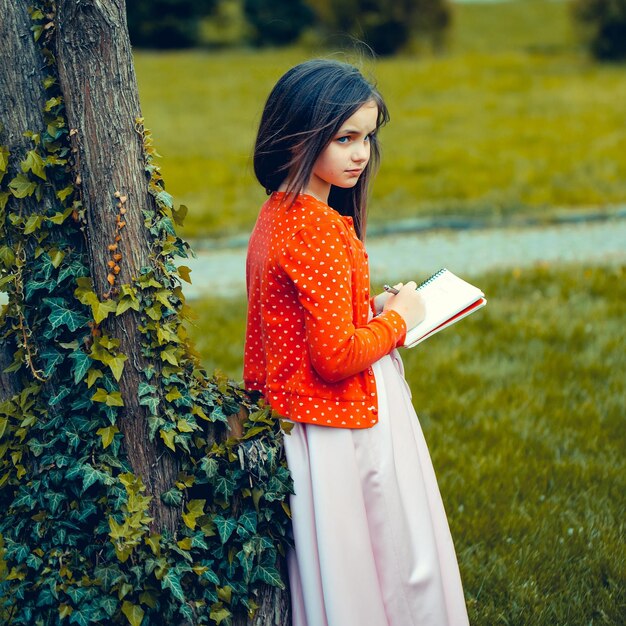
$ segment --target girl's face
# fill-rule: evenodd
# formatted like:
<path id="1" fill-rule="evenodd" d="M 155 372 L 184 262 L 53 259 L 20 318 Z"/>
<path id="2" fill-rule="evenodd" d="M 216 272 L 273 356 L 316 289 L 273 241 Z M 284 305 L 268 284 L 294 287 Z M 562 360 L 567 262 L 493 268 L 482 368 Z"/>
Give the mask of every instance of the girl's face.
<path id="1" fill-rule="evenodd" d="M 331 185 L 343 188 L 349 188 L 355 185 L 370 159 L 370 137 L 377 129 L 378 107 L 374 100 L 365 103 L 349 118 L 342 124 L 339 130 L 328 145 L 323 150 L 314 165 L 311 177 L 304 192 L 313 195 L 326 203 L 330 192 Z"/>

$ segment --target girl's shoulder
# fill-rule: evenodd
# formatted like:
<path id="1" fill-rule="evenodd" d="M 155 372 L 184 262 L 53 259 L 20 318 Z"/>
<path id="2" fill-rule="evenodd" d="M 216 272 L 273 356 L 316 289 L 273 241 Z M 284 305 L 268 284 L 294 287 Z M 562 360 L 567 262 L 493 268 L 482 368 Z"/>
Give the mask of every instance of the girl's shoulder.
<path id="1" fill-rule="evenodd" d="M 326 227 L 332 224 L 343 225 L 351 218 L 345 218 L 329 205 L 309 194 L 299 194 L 293 203 L 286 197 L 284 192 L 274 192 L 269 201 L 270 207 L 284 226 L 289 225 L 292 232 L 306 227 Z"/>

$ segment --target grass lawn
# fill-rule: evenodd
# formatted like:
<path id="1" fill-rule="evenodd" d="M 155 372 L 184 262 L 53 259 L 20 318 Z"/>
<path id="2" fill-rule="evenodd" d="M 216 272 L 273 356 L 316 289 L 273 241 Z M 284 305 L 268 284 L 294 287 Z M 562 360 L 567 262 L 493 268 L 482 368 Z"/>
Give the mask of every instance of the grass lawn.
<path id="1" fill-rule="evenodd" d="M 544 213 L 547 207 L 601 205 L 626 201 L 626 135 L 623 104 L 626 100 L 626 73 L 623 67 L 592 64 L 573 44 L 566 2 L 515 0 L 507 3 L 455 5 L 455 23 L 448 52 L 441 56 L 409 54 L 364 65 L 365 73 L 374 73 L 391 110 L 392 123 L 382 131 L 383 165 L 375 183 L 371 213 L 372 222 L 438 213 L 492 216 L 514 213 Z M 290 48 L 285 50 L 196 51 L 175 53 L 136 52 L 135 61 L 146 124 L 153 130 L 169 191 L 190 209 L 183 235 L 191 237 L 250 231 L 264 193 L 252 175 L 251 150 L 264 101 L 277 78 L 292 65 L 312 56 L 337 54 L 323 49 Z"/>
<path id="2" fill-rule="evenodd" d="M 536 626 L 626 624 L 626 427 L 624 409 L 626 394 L 625 366 L 626 269 L 569 266 L 490 274 L 476 280 L 490 299 L 487 308 L 403 355 L 414 402 L 429 445 L 455 541 L 472 625 L 492 626 L 499 624 Z M 236 379 L 240 379 L 246 304 L 243 300 L 192 302 L 198 318 L 192 334 L 209 370 L 218 367 Z"/>

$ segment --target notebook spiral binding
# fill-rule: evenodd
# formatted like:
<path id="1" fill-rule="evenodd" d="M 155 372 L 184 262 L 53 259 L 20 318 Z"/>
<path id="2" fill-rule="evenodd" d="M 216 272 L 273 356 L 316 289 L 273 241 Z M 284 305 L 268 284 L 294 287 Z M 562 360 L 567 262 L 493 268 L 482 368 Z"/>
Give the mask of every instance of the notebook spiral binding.
<path id="1" fill-rule="evenodd" d="M 435 280 L 444 273 L 448 271 L 446 268 L 443 268 L 439 270 L 434 274 L 427 279 L 425 280 L 416 287 L 416 290 L 419 290 L 429 284 Z"/>

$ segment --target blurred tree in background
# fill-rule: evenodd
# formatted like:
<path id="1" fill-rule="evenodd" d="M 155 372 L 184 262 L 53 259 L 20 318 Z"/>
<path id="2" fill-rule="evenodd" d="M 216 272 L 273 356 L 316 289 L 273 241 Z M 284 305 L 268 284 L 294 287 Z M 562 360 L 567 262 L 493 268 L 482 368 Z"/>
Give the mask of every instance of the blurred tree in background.
<path id="1" fill-rule="evenodd" d="M 575 19 L 582 28 L 583 35 L 587 42 L 594 57 L 600 60 L 617 61 L 626 59 L 626 0 L 572 0 L 572 12 Z"/>
<path id="2" fill-rule="evenodd" d="M 435 48 L 439 49 L 443 44 L 444 35 L 451 22 L 452 12 L 448 0 L 310 0 L 310 4 L 314 7 L 323 26 L 330 30 L 339 30 L 363 40 L 379 55 L 391 55 L 406 46 L 413 35 L 426 36 Z"/>
<path id="3" fill-rule="evenodd" d="M 138 47 L 173 48 L 191 47 L 206 42 L 202 40 L 202 23 L 208 16 L 215 17 L 228 5 L 227 14 L 238 15 L 243 27 L 234 30 L 240 34 L 240 41 L 231 43 L 251 43 L 255 46 L 286 45 L 296 42 L 307 28 L 318 27 L 322 34 L 342 33 L 363 41 L 381 56 L 390 55 L 402 49 L 416 36 L 428 41 L 436 51 L 443 46 L 444 37 L 451 22 L 452 11 L 449 0 L 234 0 L 175 0 L 134 0 L 127 3 L 128 21 L 132 44 Z"/>
<path id="4" fill-rule="evenodd" d="M 200 28 L 201 18 L 211 14 L 215 9 L 220 0 L 131 0 L 126 3 L 127 9 L 127 19 L 131 42 L 134 46 L 148 48 L 166 48 L 171 49 L 192 47 L 198 44 L 200 40 Z"/>
<path id="5" fill-rule="evenodd" d="M 300 36 L 304 29 L 314 22 L 314 14 L 309 5 L 302 0 L 243 0 L 244 13 L 252 29 L 252 41 L 256 46 L 273 45 L 287 45 L 294 42 Z"/>

